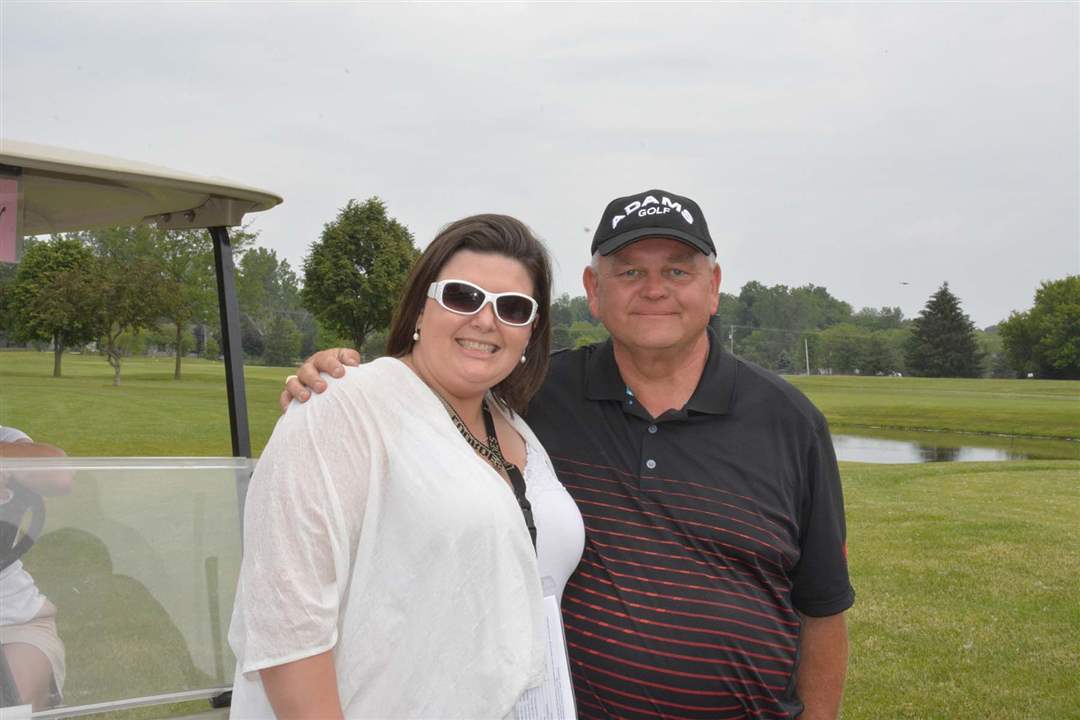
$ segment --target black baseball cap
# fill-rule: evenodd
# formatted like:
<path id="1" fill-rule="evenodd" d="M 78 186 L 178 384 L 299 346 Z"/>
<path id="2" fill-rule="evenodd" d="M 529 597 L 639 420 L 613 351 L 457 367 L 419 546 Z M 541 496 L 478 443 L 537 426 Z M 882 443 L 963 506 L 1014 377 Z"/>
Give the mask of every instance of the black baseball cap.
<path id="1" fill-rule="evenodd" d="M 664 190 L 654 189 L 632 195 L 615 199 L 608 204 L 596 229 L 591 248 L 591 254 L 608 255 L 635 241 L 648 237 L 668 237 L 682 242 L 706 254 L 716 253 L 703 213 L 697 203 L 690 199 Z"/>

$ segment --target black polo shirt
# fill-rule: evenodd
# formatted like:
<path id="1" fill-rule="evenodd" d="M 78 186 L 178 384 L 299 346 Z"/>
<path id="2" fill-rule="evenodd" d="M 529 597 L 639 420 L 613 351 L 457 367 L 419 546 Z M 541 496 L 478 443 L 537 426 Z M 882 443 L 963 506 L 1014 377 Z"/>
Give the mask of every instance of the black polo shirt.
<path id="1" fill-rule="evenodd" d="M 577 502 L 585 521 L 586 539 L 583 560 L 565 588 L 562 607 L 580 717 L 792 718 L 802 711 L 794 690 L 801 613 L 823 617 L 845 611 L 855 600 L 847 572 L 842 490 L 825 417 L 797 390 L 777 376 L 727 353 L 710 330 L 710 352 L 700 383 L 686 406 L 653 419 L 631 396 L 618 370 L 610 342 L 555 354 L 547 380 L 529 408 L 528 421 L 550 455 L 560 479 Z"/>

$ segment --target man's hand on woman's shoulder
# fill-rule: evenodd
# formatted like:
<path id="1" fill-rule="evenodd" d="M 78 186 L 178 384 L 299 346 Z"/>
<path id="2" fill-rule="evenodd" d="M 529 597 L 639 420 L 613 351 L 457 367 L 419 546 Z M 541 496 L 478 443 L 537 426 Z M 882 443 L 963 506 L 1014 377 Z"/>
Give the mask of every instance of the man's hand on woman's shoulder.
<path id="1" fill-rule="evenodd" d="M 326 373 L 335 378 L 340 378 L 345 374 L 345 366 L 359 366 L 361 357 L 356 350 L 345 348 L 331 348 L 314 353 L 297 369 L 297 373 L 286 378 L 285 387 L 279 398 L 279 405 L 282 411 L 285 411 L 294 398 L 302 403 L 309 399 L 311 391 L 322 393 L 328 386 L 319 373 Z"/>

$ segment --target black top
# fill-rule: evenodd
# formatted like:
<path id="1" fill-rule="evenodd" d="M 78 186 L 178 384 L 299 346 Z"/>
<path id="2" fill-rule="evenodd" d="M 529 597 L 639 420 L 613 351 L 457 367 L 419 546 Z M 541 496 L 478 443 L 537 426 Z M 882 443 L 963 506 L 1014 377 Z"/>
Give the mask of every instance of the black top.
<path id="1" fill-rule="evenodd" d="M 555 354 L 546 383 L 531 404 L 527 420 L 547 450 L 561 480 L 576 501 L 584 518 L 587 542 L 581 563 L 565 588 L 562 607 L 580 717 L 793 718 L 802 710 L 794 692 L 801 613 L 823 617 L 844 611 L 855 601 L 847 572 L 842 490 L 825 417 L 796 389 L 772 373 L 726 353 L 710 330 L 710 353 L 700 383 L 685 407 L 653 419 L 634 399 L 619 374 L 610 342 Z"/>

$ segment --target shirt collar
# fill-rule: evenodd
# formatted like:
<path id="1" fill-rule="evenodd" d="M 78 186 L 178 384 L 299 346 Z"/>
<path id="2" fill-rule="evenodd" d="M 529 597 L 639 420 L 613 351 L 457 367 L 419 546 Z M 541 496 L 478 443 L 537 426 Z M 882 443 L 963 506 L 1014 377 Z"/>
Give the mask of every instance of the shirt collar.
<path id="1" fill-rule="evenodd" d="M 733 394 L 737 360 L 725 350 L 712 328 L 708 326 L 709 355 L 697 387 L 683 410 L 711 414 L 726 414 Z M 590 400 L 609 400 L 623 402 L 627 398 L 626 385 L 620 374 L 614 355 L 612 341 L 609 339 L 594 349 L 587 361 L 585 391 L 586 398 Z"/>

